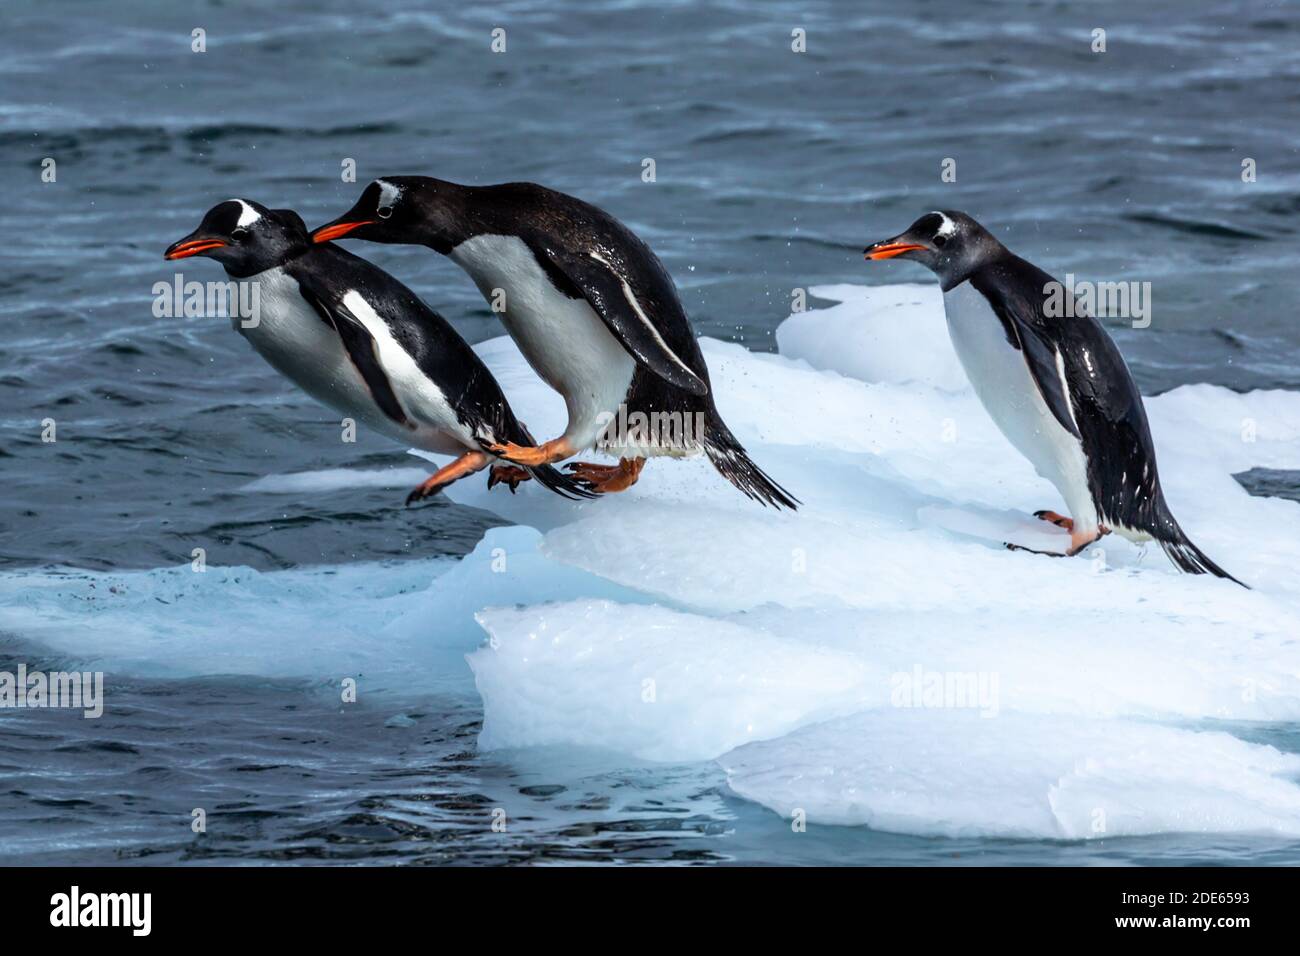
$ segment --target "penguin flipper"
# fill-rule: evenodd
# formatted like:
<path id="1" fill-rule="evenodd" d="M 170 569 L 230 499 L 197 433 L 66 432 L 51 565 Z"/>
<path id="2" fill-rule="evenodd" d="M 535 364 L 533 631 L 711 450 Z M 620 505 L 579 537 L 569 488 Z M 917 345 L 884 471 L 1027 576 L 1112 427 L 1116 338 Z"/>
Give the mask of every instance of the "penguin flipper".
<path id="1" fill-rule="evenodd" d="M 689 367 L 667 342 L 652 318 L 653 305 L 641 301 L 630 283 L 599 252 L 575 253 L 534 246 L 533 252 L 553 280 L 557 272 L 570 285 L 585 299 L 615 337 L 639 364 L 674 386 L 696 395 L 707 395 L 709 387 L 702 377 Z"/>
<path id="2" fill-rule="evenodd" d="M 1002 293 L 998 288 L 973 279 L 976 287 L 984 296 L 1002 324 L 1010 344 L 1021 353 L 1031 377 L 1049 410 L 1060 425 L 1075 438 L 1081 437 L 1064 380 L 1064 371 L 1057 351 L 1043 336 L 1040 330 L 1042 324 L 1041 303 Z"/>
<path id="3" fill-rule="evenodd" d="M 1063 372 L 1058 363 L 1058 354 L 1033 328 L 1016 326 L 1015 330 L 1019 339 L 1022 354 L 1031 375 L 1040 393 L 1053 416 L 1064 429 L 1076 438 L 1081 437 L 1063 377 Z"/>
<path id="4" fill-rule="evenodd" d="M 299 286 L 301 295 L 338 334 L 352 363 L 362 378 L 379 408 L 390 418 L 409 429 L 416 427 L 406 414 L 395 394 L 377 355 L 377 345 L 373 336 L 361 321 L 345 306 L 318 294 L 300 280 Z"/>

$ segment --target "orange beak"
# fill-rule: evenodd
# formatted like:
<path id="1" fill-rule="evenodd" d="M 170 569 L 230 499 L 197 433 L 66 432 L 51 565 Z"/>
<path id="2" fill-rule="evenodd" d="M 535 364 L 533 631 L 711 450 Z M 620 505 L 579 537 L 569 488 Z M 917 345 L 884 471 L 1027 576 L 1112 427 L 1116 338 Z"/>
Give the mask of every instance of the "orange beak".
<path id="1" fill-rule="evenodd" d="M 864 252 L 865 258 L 871 260 L 881 260 L 894 257 L 910 251 L 925 249 L 925 246 L 914 243 L 896 243 L 880 243 L 867 248 Z"/>
<path id="2" fill-rule="evenodd" d="M 198 239 L 194 240 L 183 240 L 172 245 L 165 252 L 163 257 L 167 260 L 175 260 L 190 257 L 211 249 L 229 245 L 225 241 L 216 239 Z"/>
<path id="3" fill-rule="evenodd" d="M 313 243 L 322 243 L 343 237 L 355 229 L 366 225 L 375 224 L 375 220 L 338 223 L 322 227 L 312 234 Z"/>

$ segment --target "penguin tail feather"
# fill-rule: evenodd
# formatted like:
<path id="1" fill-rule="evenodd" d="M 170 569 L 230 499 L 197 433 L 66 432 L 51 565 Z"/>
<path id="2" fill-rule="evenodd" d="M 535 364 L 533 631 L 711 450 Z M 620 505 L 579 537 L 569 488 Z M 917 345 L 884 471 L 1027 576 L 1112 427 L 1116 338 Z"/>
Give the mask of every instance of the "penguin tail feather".
<path id="1" fill-rule="evenodd" d="M 1188 538 L 1161 499 L 1158 509 L 1160 515 L 1161 533 L 1156 536 L 1156 541 L 1173 564 L 1185 573 L 1194 574 L 1208 573 L 1220 578 L 1228 579 L 1248 590 L 1251 588 L 1230 574 L 1212 560 Z"/>
<path id="2" fill-rule="evenodd" d="M 1184 537 L 1181 541 L 1170 541 L 1158 540 L 1158 543 L 1173 564 L 1185 573 L 1196 574 L 1208 573 L 1220 578 L 1228 579 L 1249 590 L 1249 586 L 1239 580 L 1215 563 L 1194 544 Z"/>
<path id="3" fill-rule="evenodd" d="M 701 444 L 711 463 L 718 472 L 748 497 L 766 506 L 796 510 L 801 502 L 773 480 L 752 461 L 743 447 L 715 413 L 710 416 Z"/>

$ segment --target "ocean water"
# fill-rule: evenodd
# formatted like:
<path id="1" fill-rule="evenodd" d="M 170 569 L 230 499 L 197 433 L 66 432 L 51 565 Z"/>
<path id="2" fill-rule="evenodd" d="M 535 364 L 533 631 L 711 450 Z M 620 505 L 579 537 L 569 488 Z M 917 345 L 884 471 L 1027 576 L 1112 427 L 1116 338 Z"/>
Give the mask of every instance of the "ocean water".
<path id="1" fill-rule="evenodd" d="M 1300 390 L 1297 237 L 1300 11 L 1287 3 L 1043 3 L 961 4 L 517 2 L 433 13 L 418 3 L 6 4 L 0 34 L 0 152 L 9 171 L 0 289 L 6 360 L 0 376 L 0 669 L 104 669 L 108 710 L 99 721 L 60 711 L 0 711 L 0 857 L 6 862 L 420 862 L 1063 863 L 1300 862 L 1286 757 L 1272 770 L 1264 750 L 1300 754 L 1291 648 L 1275 634 L 1294 614 L 1284 548 L 1251 550 L 1213 508 L 1232 494 L 1233 515 L 1295 539 L 1300 460 L 1292 391 Z M 926 281 L 918 266 L 862 263 L 861 249 L 933 208 L 964 208 L 1054 275 L 1151 282 L 1152 326 L 1111 325 L 1144 391 L 1170 401 L 1153 420 L 1195 482 L 1172 480 L 1210 551 L 1258 585 L 1265 610 L 1164 574 L 1163 557 L 1112 550 L 1118 577 L 1156 575 L 1156 608 L 1210 605 L 1188 625 L 1186 694 L 1163 697 L 1126 684 L 1129 672 L 1160 684 L 1160 662 L 1123 658 L 1126 645 L 1173 640 L 1136 596 L 1104 624 L 1126 635 L 1088 697 L 1124 684 L 1123 700 L 1057 711 L 1143 738 L 1143 721 L 1174 722 L 1190 758 L 1232 762 L 1203 735 L 1224 731 L 1247 744 L 1254 788 L 1205 783 L 1205 815 L 1188 834 L 1167 823 L 1193 785 L 1175 769 L 1110 768 L 1100 802 L 1123 792 L 1149 822 L 1120 836 L 1076 840 L 1024 817 L 1015 835 L 943 803 L 943 787 L 923 794 L 934 814 L 874 827 L 812 822 L 805 834 L 767 807 L 785 792 L 766 777 L 734 786 L 746 735 L 701 734 L 724 718 L 699 704 L 718 688 L 692 685 L 672 719 L 620 727 L 627 706 L 594 695 L 606 673 L 578 658 L 541 673 L 579 707 L 569 713 L 517 658 L 486 657 L 480 608 L 585 599 L 689 614 L 682 631 L 727 649 L 733 626 L 815 644 L 820 654 L 848 647 L 854 595 L 837 579 L 763 602 L 740 591 L 715 608 L 708 567 L 687 578 L 618 547 L 656 533 L 655 494 L 691 509 L 693 465 L 656 464 L 633 493 L 580 514 L 526 492 L 513 501 L 469 491 L 411 510 L 401 504 L 422 463 L 376 435 L 341 443 L 338 422 L 259 361 L 221 318 L 155 318 L 152 288 L 178 271 L 160 252 L 232 194 L 297 209 L 312 226 L 344 211 L 371 176 L 419 172 L 467 182 L 535 180 L 598 203 L 628 223 L 664 258 L 700 334 L 757 353 L 774 352 L 796 288 Z M 855 491 L 827 476 L 864 468 L 881 505 L 863 533 L 919 528 L 938 542 L 983 534 L 951 516 L 955 509 L 993 523 L 1051 493 L 985 443 L 981 485 L 941 486 L 905 447 L 878 472 L 873 444 L 907 409 L 948 407 L 920 387 L 876 394 L 840 440 L 771 433 L 772 377 L 794 369 L 722 351 L 739 371 L 722 408 L 824 520 Z M 555 412 L 496 342 L 501 328 L 460 270 L 423 249 L 351 245 L 401 278 L 489 353 L 518 410 L 533 425 Z M 767 673 L 790 648 L 709 660 L 686 642 L 646 648 L 655 660 L 761 674 L 769 695 L 739 702 L 785 720 L 769 740 L 849 716 L 862 690 L 846 684 L 842 712 L 820 714 Z M 1009 720 L 1008 759 L 970 768 L 903 735 L 960 792 L 962 772 L 990 774 L 980 810 L 1038 791 L 1011 771 L 1045 758 Z M 1212 433 L 1222 443 L 1250 416 L 1269 454 L 1221 454 L 1254 497 L 1195 460 L 1200 428 L 1238 399 L 1244 411 Z M 738 522 L 714 526 L 788 555 L 790 541 L 763 539 L 771 516 L 712 484 L 698 499 Z M 1258 711 L 1192 679 L 1241 653 L 1268 690 Z M 459 604 L 433 584 L 490 559 L 492 540 L 525 557 L 508 586 L 459 581 Z M 927 631 L 944 610 L 913 600 L 888 609 L 890 634 Z M 866 747 L 827 732 L 813 742 L 837 770 Z M 970 572 L 991 592 L 1020 568 L 997 554 Z M 1005 605 L 966 640 L 1007 650 Z M 607 629 L 632 637 L 665 624 L 625 610 Z M 533 565 L 515 524 L 537 527 L 549 565 Z M 828 371 L 801 382 L 818 394 L 848 387 Z M 183 263 L 185 279 L 223 278 L 215 263 Z M 556 628 L 601 609 L 547 611 Z M 917 335 L 908 356 L 943 350 L 933 335 Z M 1070 566 L 1032 571 L 1073 589 Z M 1057 671 L 1023 679 L 1050 697 Z M 493 617 L 503 649 L 525 639 Z M 206 549 L 209 573 L 189 572 L 193 548 Z M 192 809 L 207 810 L 208 833 L 191 831 Z M 340 700 L 345 677 L 358 680 L 358 702 Z M 807 53 L 790 51 L 793 29 L 807 30 Z M 942 160 L 956 159 L 957 182 L 940 182 Z M 1106 53 L 1091 52 L 1093 29 L 1106 29 Z M 495 27 L 506 29 L 506 53 L 490 51 Z M 57 181 L 41 182 L 43 159 L 57 161 Z M 193 29 L 206 30 L 207 52 L 191 51 Z M 42 442 L 42 420 L 54 419 L 58 441 Z M 1017 655 L 989 652 L 1009 675 Z M 910 502 L 901 474 L 928 497 Z"/>

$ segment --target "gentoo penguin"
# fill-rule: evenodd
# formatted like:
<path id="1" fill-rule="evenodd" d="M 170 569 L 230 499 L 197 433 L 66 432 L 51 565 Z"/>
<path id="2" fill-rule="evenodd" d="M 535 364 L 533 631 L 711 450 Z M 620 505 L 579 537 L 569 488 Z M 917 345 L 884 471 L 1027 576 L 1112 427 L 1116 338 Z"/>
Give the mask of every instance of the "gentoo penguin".
<path id="1" fill-rule="evenodd" d="M 1141 396 L 1120 352 L 1100 322 L 1076 307 L 1073 317 L 1056 316 L 1048 303 L 1054 291 L 1063 287 L 1051 276 L 1008 250 L 973 218 L 958 211 L 935 211 L 921 217 L 903 234 L 867 247 L 864 255 L 871 260 L 903 258 L 928 266 L 940 279 L 951 341 L 974 390 L 1004 435 L 1063 496 L 1071 517 L 1041 510 L 1035 516 L 1071 531 L 1071 544 L 1065 555 L 1074 555 L 1112 530 L 1137 543 L 1154 539 L 1179 569 L 1193 574 L 1209 573 L 1241 583 L 1217 565 L 1188 539 L 1168 508 L 1160 486 L 1154 448 Z"/>
<path id="2" fill-rule="evenodd" d="M 569 468 L 598 492 L 621 491 L 635 482 L 648 455 L 686 456 L 703 451 L 718 471 L 746 495 L 760 503 L 795 508 L 798 501 L 756 466 L 722 420 L 711 393 L 708 370 L 670 275 L 647 245 L 609 214 L 578 199 L 528 182 L 472 188 L 424 176 L 385 177 L 369 184 L 351 210 L 312 233 L 318 243 L 346 236 L 380 242 L 423 244 L 449 257 L 466 271 L 496 309 L 534 371 L 565 398 L 569 419 L 564 435 L 534 447 L 505 442 L 491 449 L 506 460 L 527 465 L 555 462 L 595 447 L 622 457 L 617 467 L 572 463 Z"/>
<path id="3" fill-rule="evenodd" d="M 203 255 L 219 262 L 231 277 L 258 284 L 257 313 L 250 316 L 232 315 L 232 324 L 270 364 L 318 400 L 400 442 L 432 452 L 458 456 L 409 494 L 407 504 L 431 495 L 452 482 L 481 469 L 495 459 L 485 448 L 505 442 L 531 444 L 529 433 L 515 417 L 495 379 L 467 343 L 411 291 L 377 267 L 335 246 L 312 244 L 303 220 L 292 210 L 273 210 L 249 200 L 232 199 L 212 207 L 194 232 L 171 245 L 164 254 L 168 261 Z M 547 466 L 529 468 L 542 485 L 565 496 L 592 497 L 575 479 Z M 507 464 L 488 480 L 490 486 L 500 480 L 513 488 L 529 474 Z"/>

